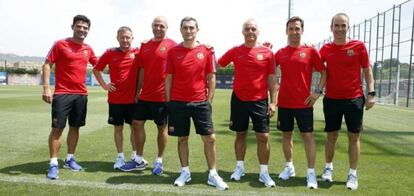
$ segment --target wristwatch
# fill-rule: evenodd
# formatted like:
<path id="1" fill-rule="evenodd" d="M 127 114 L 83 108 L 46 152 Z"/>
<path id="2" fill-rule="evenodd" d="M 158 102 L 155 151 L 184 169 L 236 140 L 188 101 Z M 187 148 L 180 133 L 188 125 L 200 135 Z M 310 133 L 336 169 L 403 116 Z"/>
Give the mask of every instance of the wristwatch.
<path id="1" fill-rule="evenodd" d="M 376 96 L 376 92 L 374 91 L 372 91 L 367 93 L 369 94 L 367 95 L 374 96 L 372 97 Z"/>
<path id="2" fill-rule="evenodd" d="M 317 93 L 322 95 L 323 93 L 322 89 L 316 88 L 314 89 L 314 93 Z"/>

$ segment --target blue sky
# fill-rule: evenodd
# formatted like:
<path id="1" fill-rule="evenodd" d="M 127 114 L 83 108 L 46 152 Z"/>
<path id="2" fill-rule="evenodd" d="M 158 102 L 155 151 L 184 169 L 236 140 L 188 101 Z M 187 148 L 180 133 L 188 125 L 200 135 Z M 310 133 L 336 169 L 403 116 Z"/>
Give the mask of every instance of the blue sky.
<path id="1" fill-rule="evenodd" d="M 101 55 L 108 48 L 117 46 L 116 31 L 119 26 L 129 26 L 133 29 L 135 38 L 133 46 L 138 46 L 141 41 L 152 37 L 150 25 L 154 17 L 160 15 L 166 16 L 170 26 L 167 35 L 177 41 L 182 41 L 179 32 L 179 21 L 186 16 L 195 17 L 199 22 L 200 31 L 197 38 L 202 42 L 213 44 L 219 56 L 230 48 L 243 42 L 241 31 L 242 24 L 248 17 L 258 20 L 261 30 L 259 40 L 273 42 L 275 51 L 286 44 L 285 25 L 287 14 L 288 0 L 152 0 L 60 0 L 56 1 L 46 0 L 0 0 L 0 52 L 31 56 L 45 56 L 55 40 L 72 36 L 71 26 L 73 15 L 82 14 L 88 16 L 92 22 L 91 30 L 86 40 L 93 48 L 96 54 Z M 316 43 L 332 35 L 329 28 L 331 18 L 335 13 L 344 12 L 350 16 L 351 24 L 360 22 L 390 8 L 395 4 L 400 4 L 406 0 L 292 0 L 292 14 L 302 17 L 305 21 L 305 33 L 302 41 L 309 43 Z"/>

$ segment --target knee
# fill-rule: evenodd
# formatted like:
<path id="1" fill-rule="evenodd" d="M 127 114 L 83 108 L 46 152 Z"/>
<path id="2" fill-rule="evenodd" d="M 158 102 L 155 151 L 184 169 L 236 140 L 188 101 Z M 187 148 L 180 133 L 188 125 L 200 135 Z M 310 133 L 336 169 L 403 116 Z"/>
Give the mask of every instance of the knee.
<path id="1" fill-rule="evenodd" d="M 188 142 L 188 137 L 179 137 L 178 139 L 178 143 L 181 144 L 187 144 Z"/>
<path id="2" fill-rule="evenodd" d="M 215 135 L 211 135 L 207 136 L 204 136 L 204 141 L 203 139 L 204 143 L 209 144 L 214 144 L 216 140 Z"/>
<path id="3" fill-rule="evenodd" d="M 258 143 L 268 143 L 268 134 L 266 133 L 262 134 L 256 134 L 256 139 Z"/>
<path id="4" fill-rule="evenodd" d="M 236 135 L 236 140 L 244 140 L 242 141 L 246 140 L 247 136 L 247 132 L 238 132 Z"/>

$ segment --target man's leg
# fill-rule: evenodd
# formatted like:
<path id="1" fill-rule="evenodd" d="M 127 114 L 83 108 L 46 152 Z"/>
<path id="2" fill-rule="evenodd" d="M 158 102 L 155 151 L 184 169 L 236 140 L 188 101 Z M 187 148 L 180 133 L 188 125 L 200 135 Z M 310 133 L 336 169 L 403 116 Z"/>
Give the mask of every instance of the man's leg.
<path id="1" fill-rule="evenodd" d="M 123 153 L 123 125 L 114 125 L 114 139 L 116 148 L 118 153 Z"/>
<path id="2" fill-rule="evenodd" d="M 349 144 L 348 148 L 349 156 L 349 164 L 351 169 L 357 169 L 358 159 L 359 161 L 360 149 L 360 133 L 356 133 L 348 132 L 348 138 Z"/>
<path id="3" fill-rule="evenodd" d="M 202 138 L 204 145 L 204 151 L 209 169 L 212 170 L 212 169 L 216 169 L 216 153 L 215 140 L 216 142 L 215 134 L 211 134 L 211 135 L 202 136 Z"/>
<path id="4" fill-rule="evenodd" d="M 293 147 L 293 143 L 292 139 L 293 131 L 289 131 L 291 132 L 283 132 L 283 139 L 282 143 L 283 151 L 286 162 L 291 162 L 293 161 L 292 157 Z"/>
<path id="5" fill-rule="evenodd" d="M 236 132 L 236 138 L 234 144 L 234 146 L 236 158 L 237 161 L 244 161 L 245 156 L 246 152 L 246 147 L 247 131 L 242 131 L 244 132 Z"/>
<path id="6" fill-rule="evenodd" d="M 256 134 L 257 148 L 257 153 L 260 165 L 268 165 L 270 150 L 270 148 L 268 140 L 268 133 L 254 133 Z"/>
<path id="7" fill-rule="evenodd" d="M 338 136 L 338 131 L 330 131 L 332 132 L 327 132 L 327 140 L 325 144 L 325 159 L 326 163 L 332 163 L 335 151 L 335 147 Z"/>
<path id="8" fill-rule="evenodd" d="M 157 142 L 158 148 L 158 157 L 162 157 L 164 153 L 167 141 L 168 140 L 167 125 L 165 124 L 166 125 L 161 125 L 157 126 L 158 130 Z"/>
<path id="9" fill-rule="evenodd" d="M 52 129 L 49 136 L 49 142 L 48 140 L 49 146 L 50 158 L 57 158 L 59 150 L 61 146 L 62 142 L 61 136 L 64 129 L 56 128 L 52 128 Z"/>
<path id="10" fill-rule="evenodd" d="M 143 150 L 146 139 L 145 128 L 145 121 L 141 120 L 134 120 L 133 119 L 132 124 L 134 131 L 135 147 L 137 156 L 143 156 Z"/>
<path id="11" fill-rule="evenodd" d="M 301 135 L 303 139 L 305 148 L 305 151 L 307 159 L 307 164 L 308 168 L 314 168 L 315 164 L 316 150 L 316 146 L 313 135 L 311 132 L 302 132 Z"/>
<path id="12" fill-rule="evenodd" d="M 188 162 L 189 155 L 188 138 L 188 136 L 184 136 L 182 137 L 178 137 L 178 152 L 181 165 L 181 167 L 188 167 L 189 165 L 189 160 Z"/>
<path id="13" fill-rule="evenodd" d="M 79 137 L 79 127 L 75 127 L 69 126 L 69 131 L 67 137 L 68 154 L 74 154 L 76 149 L 77 144 Z"/>

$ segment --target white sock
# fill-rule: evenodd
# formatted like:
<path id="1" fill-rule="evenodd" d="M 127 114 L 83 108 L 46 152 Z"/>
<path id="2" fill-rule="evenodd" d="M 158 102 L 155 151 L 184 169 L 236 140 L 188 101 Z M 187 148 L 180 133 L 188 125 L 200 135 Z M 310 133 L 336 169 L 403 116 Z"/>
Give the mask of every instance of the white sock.
<path id="1" fill-rule="evenodd" d="M 217 171 L 215 170 L 217 169 L 210 169 L 209 171 L 210 175 L 214 176 L 212 175 L 218 175 Z"/>
<path id="2" fill-rule="evenodd" d="M 307 170 L 307 174 L 314 173 L 315 173 L 315 172 L 314 168 L 308 168 Z"/>
<path id="3" fill-rule="evenodd" d="M 350 168 L 349 172 L 349 176 L 351 173 L 352 175 L 357 176 L 357 170 L 356 169 L 352 169 Z"/>
<path id="4" fill-rule="evenodd" d="M 157 157 L 156 160 L 156 162 L 158 162 L 162 163 L 162 157 Z"/>
<path id="5" fill-rule="evenodd" d="M 183 173 L 184 171 L 190 173 L 190 171 L 189 166 L 185 166 L 187 167 L 182 167 L 181 170 Z"/>
<path id="6" fill-rule="evenodd" d="M 50 165 L 58 165 L 58 161 L 57 157 L 52 157 L 50 160 Z"/>
<path id="7" fill-rule="evenodd" d="M 67 156 L 66 160 L 69 160 L 73 158 L 74 156 L 74 154 L 67 154 Z"/>
<path id="8" fill-rule="evenodd" d="M 237 161 L 236 162 L 236 166 L 244 168 L 244 162 L 242 159 L 241 161 L 239 160 Z"/>
<path id="9" fill-rule="evenodd" d="M 329 168 L 333 170 L 333 164 L 331 161 L 330 163 L 326 163 L 325 166 L 325 168 Z"/>
<path id="10" fill-rule="evenodd" d="M 141 163 L 143 160 L 143 156 L 137 155 L 136 156 L 134 159 L 137 163 Z"/>
<path id="11" fill-rule="evenodd" d="M 132 151 L 131 154 L 131 159 L 135 159 L 136 155 L 136 151 Z"/>
<path id="12" fill-rule="evenodd" d="M 294 168 L 293 161 L 289 161 L 291 162 L 286 162 L 286 166 L 292 168 Z"/>
<path id="13" fill-rule="evenodd" d="M 118 157 L 123 158 L 121 159 L 125 159 L 124 153 L 122 152 L 120 153 L 118 153 Z"/>
<path id="14" fill-rule="evenodd" d="M 268 165 L 266 165 L 260 164 L 260 173 L 268 173 Z"/>

